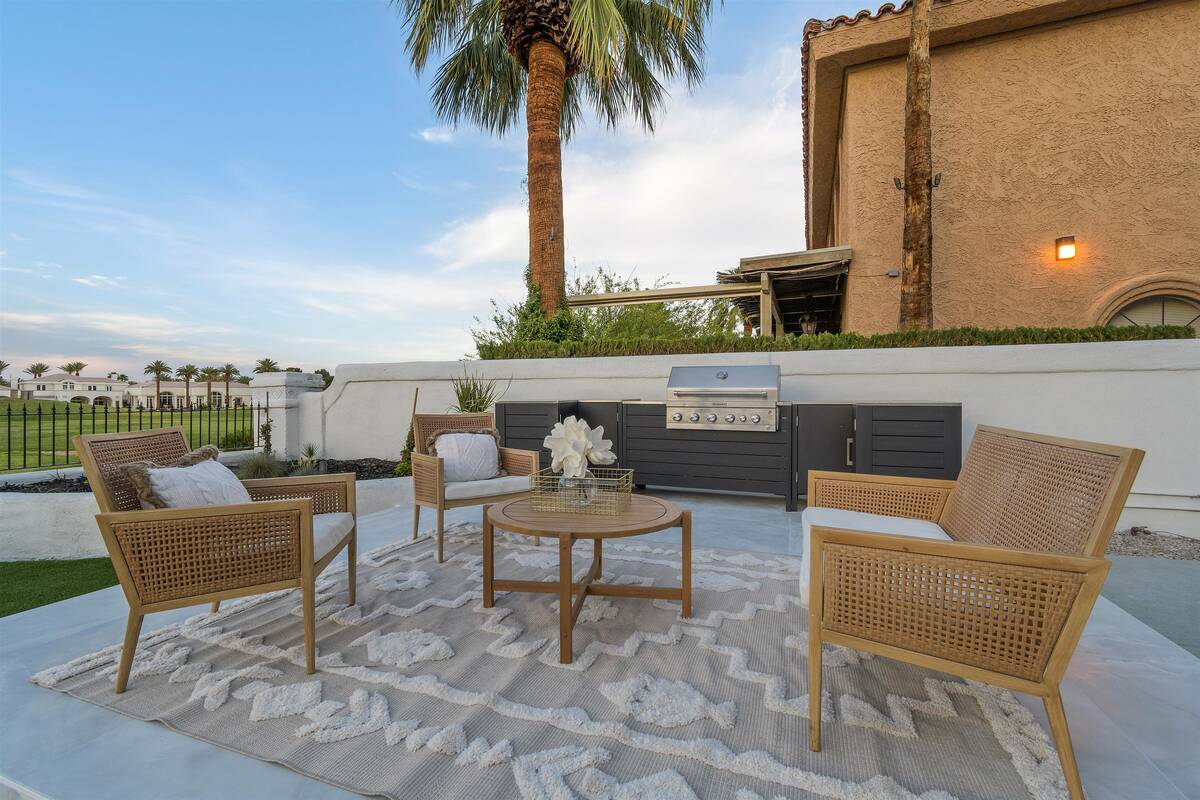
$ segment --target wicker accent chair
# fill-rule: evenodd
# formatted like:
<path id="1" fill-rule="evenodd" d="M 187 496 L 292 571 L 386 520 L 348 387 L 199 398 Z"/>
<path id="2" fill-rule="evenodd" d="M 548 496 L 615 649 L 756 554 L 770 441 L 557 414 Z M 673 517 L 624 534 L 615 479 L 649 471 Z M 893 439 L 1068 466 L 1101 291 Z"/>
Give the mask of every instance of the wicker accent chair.
<path id="1" fill-rule="evenodd" d="M 1084 797 L 1059 686 L 1111 563 L 1102 557 L 1145 453 L 1139 450 L 979 426 L 957 481 L 812 471 L 809 475 L 809 504 L 803 524 L 807 540 L 809 605 L 810 748 L 820 750 L 822 643 L 840 645 L 1042 697 L 1072 800 Z"/>
<path id="2" fill-rule="evenodd" d="M 214 613 L 223 600 L 297 587 L 301 588 L 307 673 L 315 673 L 315 579 L 344 548 L 348 555 L 348 603 L 355 604 L 357 532 L 354 473 L 247 480 L 242 482 L 253 500 L 251 504 L 142 510 L 136 491 L 120 467 L 134 461 L 168 462 L 190 452 L 182 427 L 75 437 L 73 441 L 101 512 L 95 517 L 130 608 L 116 682 L 116 693 L 125 692 L 144 614 L 211 602 Z"/>
<path id="3" fill-rule="evenodd" d="M 413 419 L 415 449 L 412 455 L 412 469 L 414 496 L 413 539 L 418 537 L 422 507 L 436 510 L 437 563 L 444 561 L 444 513 L 446 509 L 495 503 L 528 494 L 530 490 L 529 476 L 538 470 L 538 452 L 499 447 L 502 468 L 507 475 L 487 480 L 453 483 L 445 482 L 442 459 L 428 454 L 428 439 L 439 432 L 496 429 L 492 413 L 469 413 L 464 414 L 416 414 Z"/>

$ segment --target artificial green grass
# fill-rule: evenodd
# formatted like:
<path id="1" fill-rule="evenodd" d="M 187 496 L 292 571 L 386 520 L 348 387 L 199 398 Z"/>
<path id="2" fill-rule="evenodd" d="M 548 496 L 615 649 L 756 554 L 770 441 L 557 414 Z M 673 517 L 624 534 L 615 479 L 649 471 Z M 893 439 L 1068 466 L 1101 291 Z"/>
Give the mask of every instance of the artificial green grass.
<path id="1" fill-rule="evenodd" d="M 117 579 L 109 557 L 72 560 L 50 560 L 7 562 L 0 563 L 0 617 L 6 616 L 118 584 Z"/>

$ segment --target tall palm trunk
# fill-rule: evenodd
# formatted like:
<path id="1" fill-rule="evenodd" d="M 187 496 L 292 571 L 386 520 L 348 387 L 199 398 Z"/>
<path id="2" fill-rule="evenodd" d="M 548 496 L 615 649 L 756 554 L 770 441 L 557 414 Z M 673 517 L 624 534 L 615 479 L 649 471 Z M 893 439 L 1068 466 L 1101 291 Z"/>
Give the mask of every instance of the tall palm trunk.
<path id="1" fill-rule="evenodd" d="M 151 406 L 151 411 L 156 408 L 160 408 L 161 404 L 160 376 L 156 375 L 155 383 L 156 387 L 155 397 Z"/>
<path id="2" fill-rule="evenodd" d="M 914 0 L 911 15 L 911 27 L 907 67 L 907 83 L 905 125 L 905 211 L 903 241 L 903 263 L 899 322 L 901 330 L 932 328 L 932 224 L 931 215 L 932 169 L 930 105 L 931 73 L 929 43 L 932 0 Z"/>
<path id="3" fill-rule="evenodd" d="M 185 401 L 186 405 L 189 409 L 191 408 L 190 391 L 190 378 L 185 378 Z"/>
<path id="4" fill-rule="evenodd" d="M 532 281 L 539 289 L 543 313 L 548 316 L 554 314 L 564 293 L 565 248 L 563 237 L 563 201 L 561 155 L 561 121 L 566 70 L 566 55 L 555 45 L 547 41 L 536 41 L 530 48 L 528 59 L 527 120 L 528 154 L 529 234 L 529 258 Z"/>

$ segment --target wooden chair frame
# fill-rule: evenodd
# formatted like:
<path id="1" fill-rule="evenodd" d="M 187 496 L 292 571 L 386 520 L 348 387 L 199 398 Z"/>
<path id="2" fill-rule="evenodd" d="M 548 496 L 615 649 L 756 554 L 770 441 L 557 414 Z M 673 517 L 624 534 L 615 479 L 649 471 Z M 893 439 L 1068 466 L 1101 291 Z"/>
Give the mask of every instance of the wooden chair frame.
<path id="1" fill-rule="evenodd" d="M 222 506 L 142 510 L 121 475 L 119 466 L 135 461 L 183 455 L 190 450 L 182 427 L 78 436 L 72 438 L 100 509 L 96 521 L 130 608 L 116 680 L 116 693 L 125 691 L 145 614 L 205 603 L 217 612 L 220 601 L 292 588 L 301 589 L 307 673 L 315 673 L 315 580 L 344 548 L 348 559 L 348 604 L 356 603 L 357 522 L 354 473 L 242 480 L 254 503 Z M 314 560 L 313 512 L 346 511 L 354 517 L 354 526 L 322 559 Z M 196 541 L 207 551 L 207 558 L 196 558 Z"/>
<path id="2" fill-rule="evenodd" d="M 496 429 L 494 417 L 491 413 L 472 413 L 468 414 L 417 414 L 413 416 L 414 438 L 414 451 L 411 455 L 414 497 L 413 540 L 419 536 L 421 508 L 436 510 L 437 562 L 444 562 L 444 514 L 446 509 L 493 504 L 528 495 L 528 491 L 449 500 L 445 496 L 444 463 L 441 458 L 427 454 L 427 439 L 439 431 Z M 538 470 L 538 452 L 499 447 L 501 466 L 508 475 L 531 475 Z"/>
<path id="3" fill-rule="evenodd" d="M 820 750 L 822 645 L 827 642 L 1042 697 L 1072 800 L 1083 800 L 1083 791 L 1059 686 L 1111 565 L 1103 556 L 1144 455 L 1143 451 L 979 425 L 975 441 L 1001 439 L 1063 448 L 1064 458 L 1074 453 L 1107 457 L 1111 468 L 1092 527 L 1085 532 L 1077 552 L 1043 552 L 977 542 L 929 540 L 818 526 L 811 529 L 808 670 L 811 750 Z M 955 481 L 817 471 L 809 471 L 809 505 L 929 520 L 947 526 L 961 485 Z M 947 530 L 956 539 L 966 532 Z"/>

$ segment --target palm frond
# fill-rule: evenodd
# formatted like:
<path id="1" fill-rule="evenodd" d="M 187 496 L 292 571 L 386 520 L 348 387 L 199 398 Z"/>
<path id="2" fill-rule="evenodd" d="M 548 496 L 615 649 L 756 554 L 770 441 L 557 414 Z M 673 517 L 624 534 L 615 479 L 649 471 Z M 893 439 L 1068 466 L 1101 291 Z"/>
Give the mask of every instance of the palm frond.
<path id="1" fill-rule="evenodd" d="M 620 56 L 627 37 L 625 22 L 618 7 L 618 0 L 573 0 L 568 31 L 568 39 L 574 58 L 582 70 L 588 72 L 596 82 L 603 84 L 614 79 L 619 70 Z"/>

